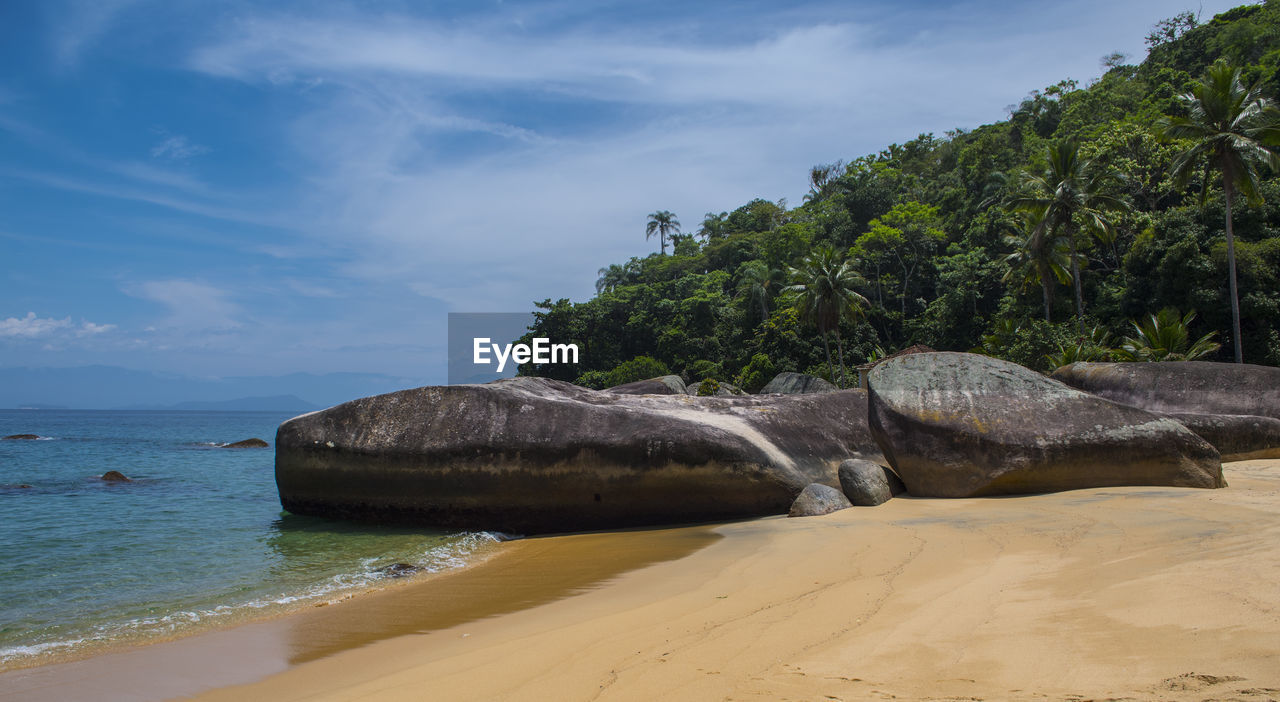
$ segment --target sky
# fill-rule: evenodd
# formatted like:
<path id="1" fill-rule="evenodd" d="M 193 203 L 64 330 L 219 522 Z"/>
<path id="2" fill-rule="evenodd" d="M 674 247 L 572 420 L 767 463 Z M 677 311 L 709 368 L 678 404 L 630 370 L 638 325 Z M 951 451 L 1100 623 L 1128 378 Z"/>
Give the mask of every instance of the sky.
<path id="1" fill-rule="evenodd" d="M 997 122 L 1028 92 L 1071 77 L 1085 84 L 1101 75 L 1100 58 L 1117 50 L 1140 62 L 1150 25 L 1187 8 L 1207 19 L 1236 2 L 1148 0 L 1056 2 L 563 2 L 182 2 L 134 0 L 0 2 L 0 367 L 69 367 L 96 364 L 206 378 L 304 373 L 371 372 L 444 383 L 446 322 L 449 312 L 528 312 L 534 300 L 591 297 L 598 268 L 657 250 L 643 235 L 647 214 L 666 208 L 693 231 L 705 213 L 731 210 L 756 197 L 801 203 L 810 166 L 868 154 L 919 135 Z"/>

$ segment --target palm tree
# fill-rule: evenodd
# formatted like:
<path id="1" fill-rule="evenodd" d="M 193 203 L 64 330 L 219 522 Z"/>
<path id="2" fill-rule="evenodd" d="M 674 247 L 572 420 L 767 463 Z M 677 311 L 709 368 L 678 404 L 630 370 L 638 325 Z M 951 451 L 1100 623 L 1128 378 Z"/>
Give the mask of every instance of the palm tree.
<path id="1" fill-rule="evenodd" d="M 839 386 L 844 386 L 844 369 L 842 341 L 838 332 L 840 320 L 861 317 L 870 302 L 853 288 L 862 282 L 851 260 L 839 258 L 834 249 L 824 246 L 805 258 L 800 267 L 791 269 L 792 284 L 783 291 L 794 297 L 794 305 L 801 316 L 814 321 L 822 337 L 829 370 Z M 828 333 L 835 331 L 840 363 L 840 375 L 836 375 L 829 351 Z"/>
<path id="2" fill-rule="evenodd" d="M 1021 287 L 1033 282 L 1038 282 L 1042 290 L 1045 320 L 1051 323 L 1051 311 L 1053 299 L 1053 289 L 1055 282 L 1066 284 L 1071 280 L 1068 246 L 1064 236 L 1045 225 L 1045 213 L 1043 209 L 1025 209 L 1020 212 L 1021 226 L 1020 234 L 1005 237 L 1007 242 L 1015 246 L 1015 251 L 1004 259 L 1011 266 L 1003 278 L 1004 282 L 1016 281 Z"/>
<path id="3" fill-rule="evenodd" d="M 771 270 L 765 262 L 757 260 L 743 264 L 739 273 L 738 292 L 746 296 L 751 304 L 758 302 L 763 319 L 767 320 L 769 316 L 768 300 L 777 275 L 777 271 Z"/>
<path id="4" fill-rule="evenodd" d="M 1182 98 L 1188 109 L 1188 117 L 1172 117 L 1165 120 L 1164 133 L 1167 137 L 1194 140 L 1194 144 L 1175 159 L 1172 168 L 1177 184 L 1184 187 L 1197 166 L 1203 163 L 1222 174 L 1225 206 L 1225 230 L 1227 245 L 1229 290 L 1233 319 L 1233 341 L 1235 362 L 1243 363 L 1243 350 L 1232 218 L 1232 200 L 1237 191 L 1244 195 L 1248 204 L 1257 205 L 1264 202 L 1259 187 L 1260 171 L 1263 163 L 1280 171 L 1280 156 L 1269 146 L 1280 141 L 1280 112 L 1271 101 L 1263 97 L 1260 81 L 1246 89 L 1241 78 L 1241 69 L 1219 61 L 1209 67 L 1200 82 Z M 1201 198 L 1203 206 L 1208 183 L 1206 176 Z"/>
<path id="5" fill-rule="evenodd" d="M 1028 194 L 1012 198 L 1007 205 L 1012 209 L 1044 211 L 1041 225 L 1065 237 L 1070 253 L 1071 278 L 1074 286 L 1079 333 L 1083 334 L 1083 304 L 1076 235 L 1079 220 L 1086 230 L 1093 234 L 1108 233 L 1114 228 L 1107 212 L 1128 209 L 1127 202 L 1108 193 L 1118 182 L 1118 176 L 1094 166 L 1093 161 L 1080 157 L 1078 141 L 1068 139 L 1049 147 L 1047 168 L 1041 173 L 1023 173 L 1020 180 L 1021 189 Z"/>
<path id="6" fill-rule="evenodd" d="M 626 271 L 624 267 L 618 264 L 610 264 L 609 266 L 598 270 L 598 279 L 595 286 L 598 294 L 613 290 L 622 283 L 626 276 Z"/>
<path id="7" fill-rule="evenodd" d="M 646 241 L 656 233 L 660 236 L 661 254 L 665 255 L 666 242 L 669 235 L 675 233 L 680 233 L 680 223 L 673 212 L 664 210 L 650 214 L 646 228 Z"/>
<path id="8" fill-rule="evenodd" d="M 1211 339 L 1217 332 L 1210 332 L 1192 343 L 1189 334 L 1189 326 L 1196 316 L 1194 310 L 1181 317 L 1174 308 L 1165 308 L 1141 324 L 1136 321 L 1131 322 L 1137 336 L 1125 338 L 1120 348 L 1113 352 L 1119 361 L 1191 361 L 1217 351 L 1222 346 Z"/>

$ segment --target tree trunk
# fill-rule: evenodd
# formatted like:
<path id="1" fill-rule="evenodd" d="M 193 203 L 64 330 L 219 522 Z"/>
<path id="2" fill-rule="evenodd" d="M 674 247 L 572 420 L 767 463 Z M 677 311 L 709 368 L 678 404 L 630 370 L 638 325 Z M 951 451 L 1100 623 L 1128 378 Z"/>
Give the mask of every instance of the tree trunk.
<path id="1" fill-rule="evenodd" d="M 1241 330 L 1241 320 L 1238 294 L 1231 205 L 1233 190 L 1230 172 L 1224 172 L 1224 185 L 1226 222 L 1225 227 L 1228 258 L 1229 290 L 1233 319 L 1233 333 L 1234 359 L 1236 363 L 1243 363 L 1242 350 L 1243 342 Z"/>
<path id="2" fill-rule="evenodd" d="M 829 349 L 829 344 L 826 330 L 820 330 L 824 346 L 825 355 L 828 365 L 830 375 L 833 381 L 836 379 L 836 376 Z"/>
<path id="3" fill-rule="evenodd" d="M 1069 240 L 1071 260 L 1071 269 L 1073 280 L 1075 297 L 1078 328 L 1078 333 L 1083 335 L 1083 319 L 1082 288 L 1080 279 L 1075 238 L 1074 233 L 1069 231 L 1068 240 Z"/>
<path id="4" fill-rule="evenodd" d="M 847 379 L 847 374 L 845 364 L 843 359 L 842 341 L 838 327 L 836 331 L 836 336 L 840 373 L 840 379 L 837 383 L 837 387 L 842 388 L 846 387 Z"/>
<path id="5" fill-rule="evenodd" d="M 1050 278 L 1047 278 L 1042 274 L 1042 290 L 1045 318 L 1046 322 L 1051 323 L 1051 292 L 1050 287 L 1052 283 Z"/>

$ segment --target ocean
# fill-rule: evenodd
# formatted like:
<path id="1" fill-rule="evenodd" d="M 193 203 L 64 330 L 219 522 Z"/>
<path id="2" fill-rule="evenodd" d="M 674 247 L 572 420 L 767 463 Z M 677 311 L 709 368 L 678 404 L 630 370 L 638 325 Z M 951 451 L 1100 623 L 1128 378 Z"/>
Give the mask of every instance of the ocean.
<path id="1" fill-rule="evenodd" d="M 280 508 L 273 475 L 275 430 L 291 413 L 251 412 L 0 410 L 0 436 L 31 433 L 44 439 L 0 441 L 0 665 L 0 670 L 23 667 L 126 643 L 169 637 L 343 598 L 395 577 L 381 568 L 407 562 L 428 573 L 462 566 L 480 557 L 497 540 L 490 534 L 359 525 L 289 514 Z M 252 437 L 264 438 L 273 448 L 230 449 L 219 445 Z M 99 476 L 114 469 L 133 480 L 124 484 L 102 481 Z"/>

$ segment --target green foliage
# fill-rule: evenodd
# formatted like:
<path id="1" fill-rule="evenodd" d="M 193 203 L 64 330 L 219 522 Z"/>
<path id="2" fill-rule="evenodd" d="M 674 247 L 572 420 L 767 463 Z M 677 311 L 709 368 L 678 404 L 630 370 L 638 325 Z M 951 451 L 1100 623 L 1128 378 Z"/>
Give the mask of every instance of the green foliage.
<path id="1" fill-rule="evenodd" d="M 1221 345 L 1212 340 L 1217 332 L 1210 332 L 1192 342 L 1189 329 L 1196 316 L 1194 310 L 1183 316 L 1174 308 L 1166 308 L 1142 321 L 1132 321 L 1136 335 L 1125 338 L 1121 346 L 1113 354 L 1118 361 L 1186 361 L 1199 359 L 1217 350 Z"/>
<path id="2" fill-rule="evenodd" d="M 720 383 L 712 378 L 705 378 L 699 383 L 696 394 L 699 396 L 715 396 L 720 389 Z"/>
<path id="3" fill-rule="evenodd" d="M 690 364 L 685 371 L 686 375 L 692 379 L 701 378 L 705 379 L 709 378 L 718 381 L 724 381 L 725 377 L 721 363 L 707 360 L 699 360 Z"/>
<path id="4" fill-rule="evenodd" d="M 756 393 L 778 374 L 776 367 L 766 354 L 758 353 L 753 355 L 750 361 L 735 378 L 735 384 L 740 388 L 749 393 Z"/>
<path id="5" fill-rule="evenodd" d="M 648 356 L 638 356 L 617 366 L 608 373 L 608 387 L 654 378 L 670 374 L 668 367 L 660 361 Z"/>
<path id="6" fill-rule="evenodd" d="M 580 386 L 598 390 L 606 389 L 613 386 L 611 372 L 595 370 L 588 371 L 578 376 L 572 383 Z"/>
<path id="7" fill-rule="evenodd" d="M 1033 319 L 1020 323 L 1014 320 L 1006 319 L 996 324 L 990 333 L 982 337 L 980 346 L 972 351 L 1010 361 L 1043 372 L 1050 371 L 1057 367 L 1051 359 L 1076 338 L 1073 324 L 1068 323 L 1055 325 L 1042 319 Z"/>
<path id="8" fill-rule="evenodd" d="M 1112 337 L 1110 333 L 1096 324 L 1088 333 L 1077 337 L 1073 343 L 1060 345 L 1057 353 L 1047 354 L 1045 359 L 1050 370 L 1077 362 L 1100 361 L 1106 361 L 1111 359 L 1113 351 L 1110 347 Z"/>

